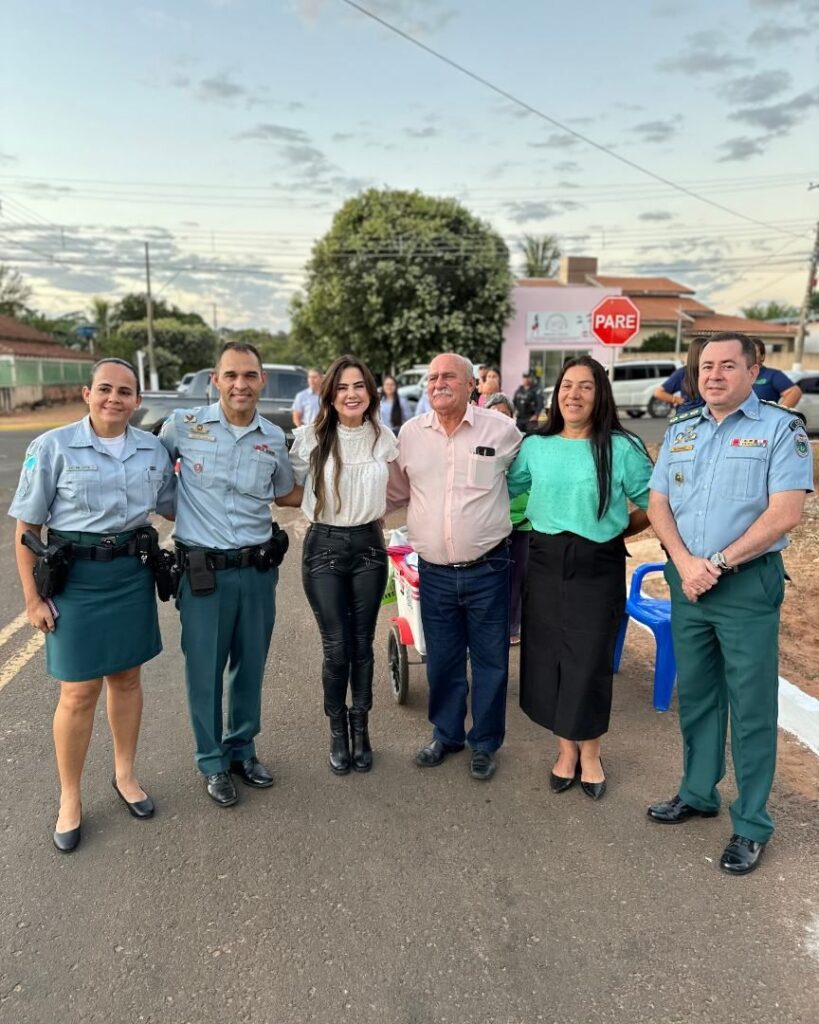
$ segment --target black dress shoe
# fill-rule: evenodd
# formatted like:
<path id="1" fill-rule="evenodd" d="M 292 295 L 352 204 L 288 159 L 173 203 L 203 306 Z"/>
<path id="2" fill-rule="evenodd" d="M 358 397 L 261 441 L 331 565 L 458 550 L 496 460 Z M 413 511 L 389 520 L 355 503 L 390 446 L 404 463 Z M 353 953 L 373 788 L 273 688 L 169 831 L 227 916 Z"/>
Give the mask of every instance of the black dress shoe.
<path id="1" fill-rule="evenodd" d="M 152 800 L 148 797 L 142 800 L 132 802 L 128 801 L 119 789 L 116 780 L 116 775 L 112 779 L 112 785 L 120 799 L 124 802 L 130 813 L 134 818 L 143 819 L 151 818 L 155 812 L 155 806 Z"/>
<path id="2" fill-rule="evenodd" d="M 464 746 L 448 747 L 439 740 L 433 739 L 430 743 L 418 750 L 414 756 L 414 760 L 417 765 L 421 767 L 432 767 L 440 765 L 449 754 L 458 752 L 462 750 Z"/>
<path id="3" fill-rule="evenodd" d="M 583 781 L 581 777 L 581 787 L 584 793 L 593 800 L 600 800 L 606 791 L 607 783 L 605 778 L 599 782 L 591 782 Z M 601 770 L 603 770 L 602 759 L 600 759 Z"/>
<path id="4" fill-rule="evenodd" d="M 53 841 L 54 845 L 60 852 L 65 853 L 71 852 L 76 849 L 80 842 L 81 836 L 81 821 L 78 826 L 71 830 L 63 832 L 54 831 L 53 836 Z"/>
<path id="5" fill-rule="evenodd" d="M 351 709 L 349 713 L 349 721 L 352 745 L 351 756 L 351 762 L 353 770 L 359 772 L 370 772 L 373 762 L 373 757 L 368 728 L 368 712 L 363 710 Z"/>
<path id="6" fill-rule="evenodd" d="M 235 804 L 239 798 L 231 776 L 227 771 L 206 775 L 206 786 L 208 795 L 218 804 L 225 807 Z"/>
<path id="7" fill-rule="evenodd" d="M 672 824 L 681 823 L 693 817 L 701 817 L 708 818 L 717 816 L 718 811 L 702 811 L 684 802 L 678 794 L 669 801 L 650 806 L 647 810 L 647 815 L 656 822 Z"/>
<path id="8" fill-rule="evenodd" d="M 259 762 L 257 757 L 253 756 L 241 761 L 232 761 L 230 767 L 231 773 L 238 775 L 246 785 L 256 788 L 269 788 L 275 783 L 271 772 L 266 766 Z"/>
<path id="9" fill-rule="evenodd" d="M 573 786 L 579 777 L 581 769 L 579 759 L 578 761 L 574 775 L 570 778 L 557 775 L 554 771 L 550 772 L 550 788 L 553 793 L 561 793 L 566 791 Z"/>
<path id="10" fill-rule="evenodd" d="M 474 750 L 471 755 L 469 773 L 471 777 L 480 781 L 488 781 L 494 775 L 496 768 L 494 753 L 483 750 Z"/>
<path id="11" fill-rule="evenodd" d="M 734 834 L 723 852 L 720 862 L 721 869 L 730 874 L 737 875 L 747 874 L 756 868 L 763 852 L 765 844 Z"/>

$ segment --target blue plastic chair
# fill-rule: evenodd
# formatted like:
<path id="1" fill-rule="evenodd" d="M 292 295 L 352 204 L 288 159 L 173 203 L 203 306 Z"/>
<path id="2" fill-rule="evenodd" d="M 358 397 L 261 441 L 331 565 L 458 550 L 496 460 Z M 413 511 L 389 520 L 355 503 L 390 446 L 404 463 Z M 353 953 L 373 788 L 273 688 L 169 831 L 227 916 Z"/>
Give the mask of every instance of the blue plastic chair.
<path id="1" fill-rule="evenodd" d="M 624 614 L 615 646 L 614 663 L 614 673 L 619 671 L 629 618 L 633 619 L 649 628 L 655 637 L 656 645 L 653 697 L 653 705 L 656 711 L 666 712 L 670 707 L 676 675 L 676 663 L 671 636 L 671 600 L 654 598 L 643 594 L 641 589 L 644 577 L 651 573 L 664 571 L 664 563 L 647 563 L 637 567 L 632 576 Z"/>

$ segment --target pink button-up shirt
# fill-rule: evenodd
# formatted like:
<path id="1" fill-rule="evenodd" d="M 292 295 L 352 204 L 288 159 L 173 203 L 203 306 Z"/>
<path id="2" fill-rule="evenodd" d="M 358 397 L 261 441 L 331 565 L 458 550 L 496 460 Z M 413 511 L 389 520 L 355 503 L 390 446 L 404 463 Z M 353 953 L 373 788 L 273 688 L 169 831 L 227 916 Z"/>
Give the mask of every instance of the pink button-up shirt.
<path id="1" fill-rule="evenodd" d="M 512 420 L 506 416 L 469 405 L 453 435 L 447 435 L 434 411 L 405 422 L 399 434 L 399 457 L 389 465 L 388 510 L 408 505 L 407 524 L 409 542 L 422 558 L 434 564 L 449 564 L 470 561 L 481 556 L 499 544 L 511 531 L 506 471 L 514 459 L 522 439 Z M 494 449 L 494 455 L 476 454 L 478 448 Z"/>

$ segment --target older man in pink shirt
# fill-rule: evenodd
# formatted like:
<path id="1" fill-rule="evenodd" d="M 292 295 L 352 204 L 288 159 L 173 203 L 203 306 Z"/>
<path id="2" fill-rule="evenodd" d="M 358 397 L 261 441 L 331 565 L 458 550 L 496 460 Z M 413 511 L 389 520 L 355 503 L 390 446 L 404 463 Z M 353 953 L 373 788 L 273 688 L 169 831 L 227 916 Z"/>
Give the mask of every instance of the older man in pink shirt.
<path id="1" fill-rule="evenodd" d="M 427 673 L 429 685 L 429 718 L 433 725 L 433 739 L 414 755 L 420 767 L 438 766 L 448 754 L 462 749 L 467 741 L 472 751 L 470 774 L 478 780 L 488 780 L 495 772 L 495 753 L 504 740 L 508 667 L 509 605 L 509 536 L 511 528 L 505 473 L 520 446 L 521 436 L 510 419 L 467 404 L 474 385 L 471 362 L 455 353 L 438 355 L 431 363 L 426 390 L 433 410 L 406 422 L 399 433 L 399 458 L 390 464 L 388 507 L 408 506 L 408 539 L 419 555 L 422 620 L 427 647 Z M 467 650 L 472 667 L 472 729 L 465 733 L 468 686 L 466 671 Z"/>

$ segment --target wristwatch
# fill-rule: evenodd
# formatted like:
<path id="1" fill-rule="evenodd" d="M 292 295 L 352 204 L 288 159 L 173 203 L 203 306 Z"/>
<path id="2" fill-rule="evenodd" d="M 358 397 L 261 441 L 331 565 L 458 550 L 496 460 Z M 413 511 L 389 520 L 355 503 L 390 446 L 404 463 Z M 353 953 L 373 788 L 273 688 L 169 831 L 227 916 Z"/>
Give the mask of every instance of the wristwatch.
<path id="1" fill-rule="evenodd" d="M 722 551 L 718 551 L 710 556 L 709 561 L 722 572 L 732 571 L 728 563 L 723 552 Z"/>

